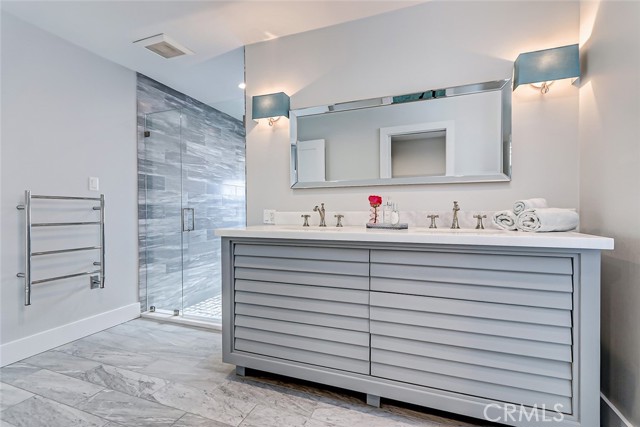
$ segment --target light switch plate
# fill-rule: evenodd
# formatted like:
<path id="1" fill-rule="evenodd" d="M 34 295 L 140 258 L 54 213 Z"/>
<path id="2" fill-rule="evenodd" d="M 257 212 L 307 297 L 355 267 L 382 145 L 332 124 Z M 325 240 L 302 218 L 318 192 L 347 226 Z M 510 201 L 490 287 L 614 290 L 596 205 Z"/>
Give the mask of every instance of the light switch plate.
<path id="1" fill-rule="evenodd" d="M 92 191 L 99 191 L 99 178 L 97 177 L 89 177 L 89 190 Z"/>
<path id="2" fill-rule="evenodd" d="M 275 218 L 276 210 L 272 210 L 266 209 L 263 212 L 263 223 L 266 224 L 275 224 Z"/>

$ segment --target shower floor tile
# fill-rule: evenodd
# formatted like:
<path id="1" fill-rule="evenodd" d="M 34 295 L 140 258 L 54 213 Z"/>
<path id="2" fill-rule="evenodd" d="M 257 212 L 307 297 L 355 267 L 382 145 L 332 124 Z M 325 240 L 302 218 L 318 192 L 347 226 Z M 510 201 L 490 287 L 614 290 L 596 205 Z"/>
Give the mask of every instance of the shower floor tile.
<path id="1" fill-rule="evenodd" d="M 191 316 L 203 317 L 213 319 L 221 319 L 222 313 L 221 296 L 214 296 L 216 297 L 209 298 L 196 304 L 184 308 L 184 315 Z"/>

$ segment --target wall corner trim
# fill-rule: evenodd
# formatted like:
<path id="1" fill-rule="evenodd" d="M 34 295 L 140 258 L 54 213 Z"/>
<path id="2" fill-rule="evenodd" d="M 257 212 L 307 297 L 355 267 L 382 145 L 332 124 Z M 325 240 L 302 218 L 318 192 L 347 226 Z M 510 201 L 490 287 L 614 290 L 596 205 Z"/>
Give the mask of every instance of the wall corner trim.
<path id="1" fill-rule="evenodd" d="M 124 306 L 51 329 L 0 345 L 0 367 L 10 364 L 81 338 L 104 330 L 133 319 L 140 317 L 140 302 Z"/>
<path id="2" fill-rule="evenodd" d="M 601 425 L 611 427 L 637 427 L 632 424 L 626 418 L 606 396 L 602 392 L 600 393 L 603 404 L 602 406 L 602 414 L 601 418 L 604 423 L 601 422 Z"/>

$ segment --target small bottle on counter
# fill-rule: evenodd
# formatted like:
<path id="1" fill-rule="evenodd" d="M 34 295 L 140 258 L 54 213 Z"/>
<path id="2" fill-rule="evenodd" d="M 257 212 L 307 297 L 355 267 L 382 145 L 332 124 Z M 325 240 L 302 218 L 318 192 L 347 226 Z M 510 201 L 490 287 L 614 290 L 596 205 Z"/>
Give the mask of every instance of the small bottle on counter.
<path id="1" fill-rule="evenodd" d="M 392 222 L 392 215 L 393 207 L 390 201 L 387 201 L 385 205 L 383 207 L 383 223 L 386 224 L 391 224 Z"/>
<path id="2" fill-rule="evenodd" d="M 391 214 L 391 224 L 394 225 L 398 225 L 400 222 L 400 217 L 397 205 L 397 203 L 394 203 L 393 206 Z"/>

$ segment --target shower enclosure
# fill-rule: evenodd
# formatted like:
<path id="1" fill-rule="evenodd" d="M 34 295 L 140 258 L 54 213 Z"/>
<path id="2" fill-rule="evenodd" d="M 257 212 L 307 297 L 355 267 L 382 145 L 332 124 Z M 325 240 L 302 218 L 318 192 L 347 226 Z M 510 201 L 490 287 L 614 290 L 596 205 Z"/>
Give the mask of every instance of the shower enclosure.
<path id="1" fill-rule="evenodd" d="M 142 144 L 139 148 L 139 169 L 140 267 L 141 309 L 219 322 L 221 317 L 220 241 L 213 233 L 216 228 L 245 225 L 245 160 L 244 127 L 240 121 L 211 109 L 216 114 L 209 114 L 201 108 L 179 108 L 144 115 Z"/>

